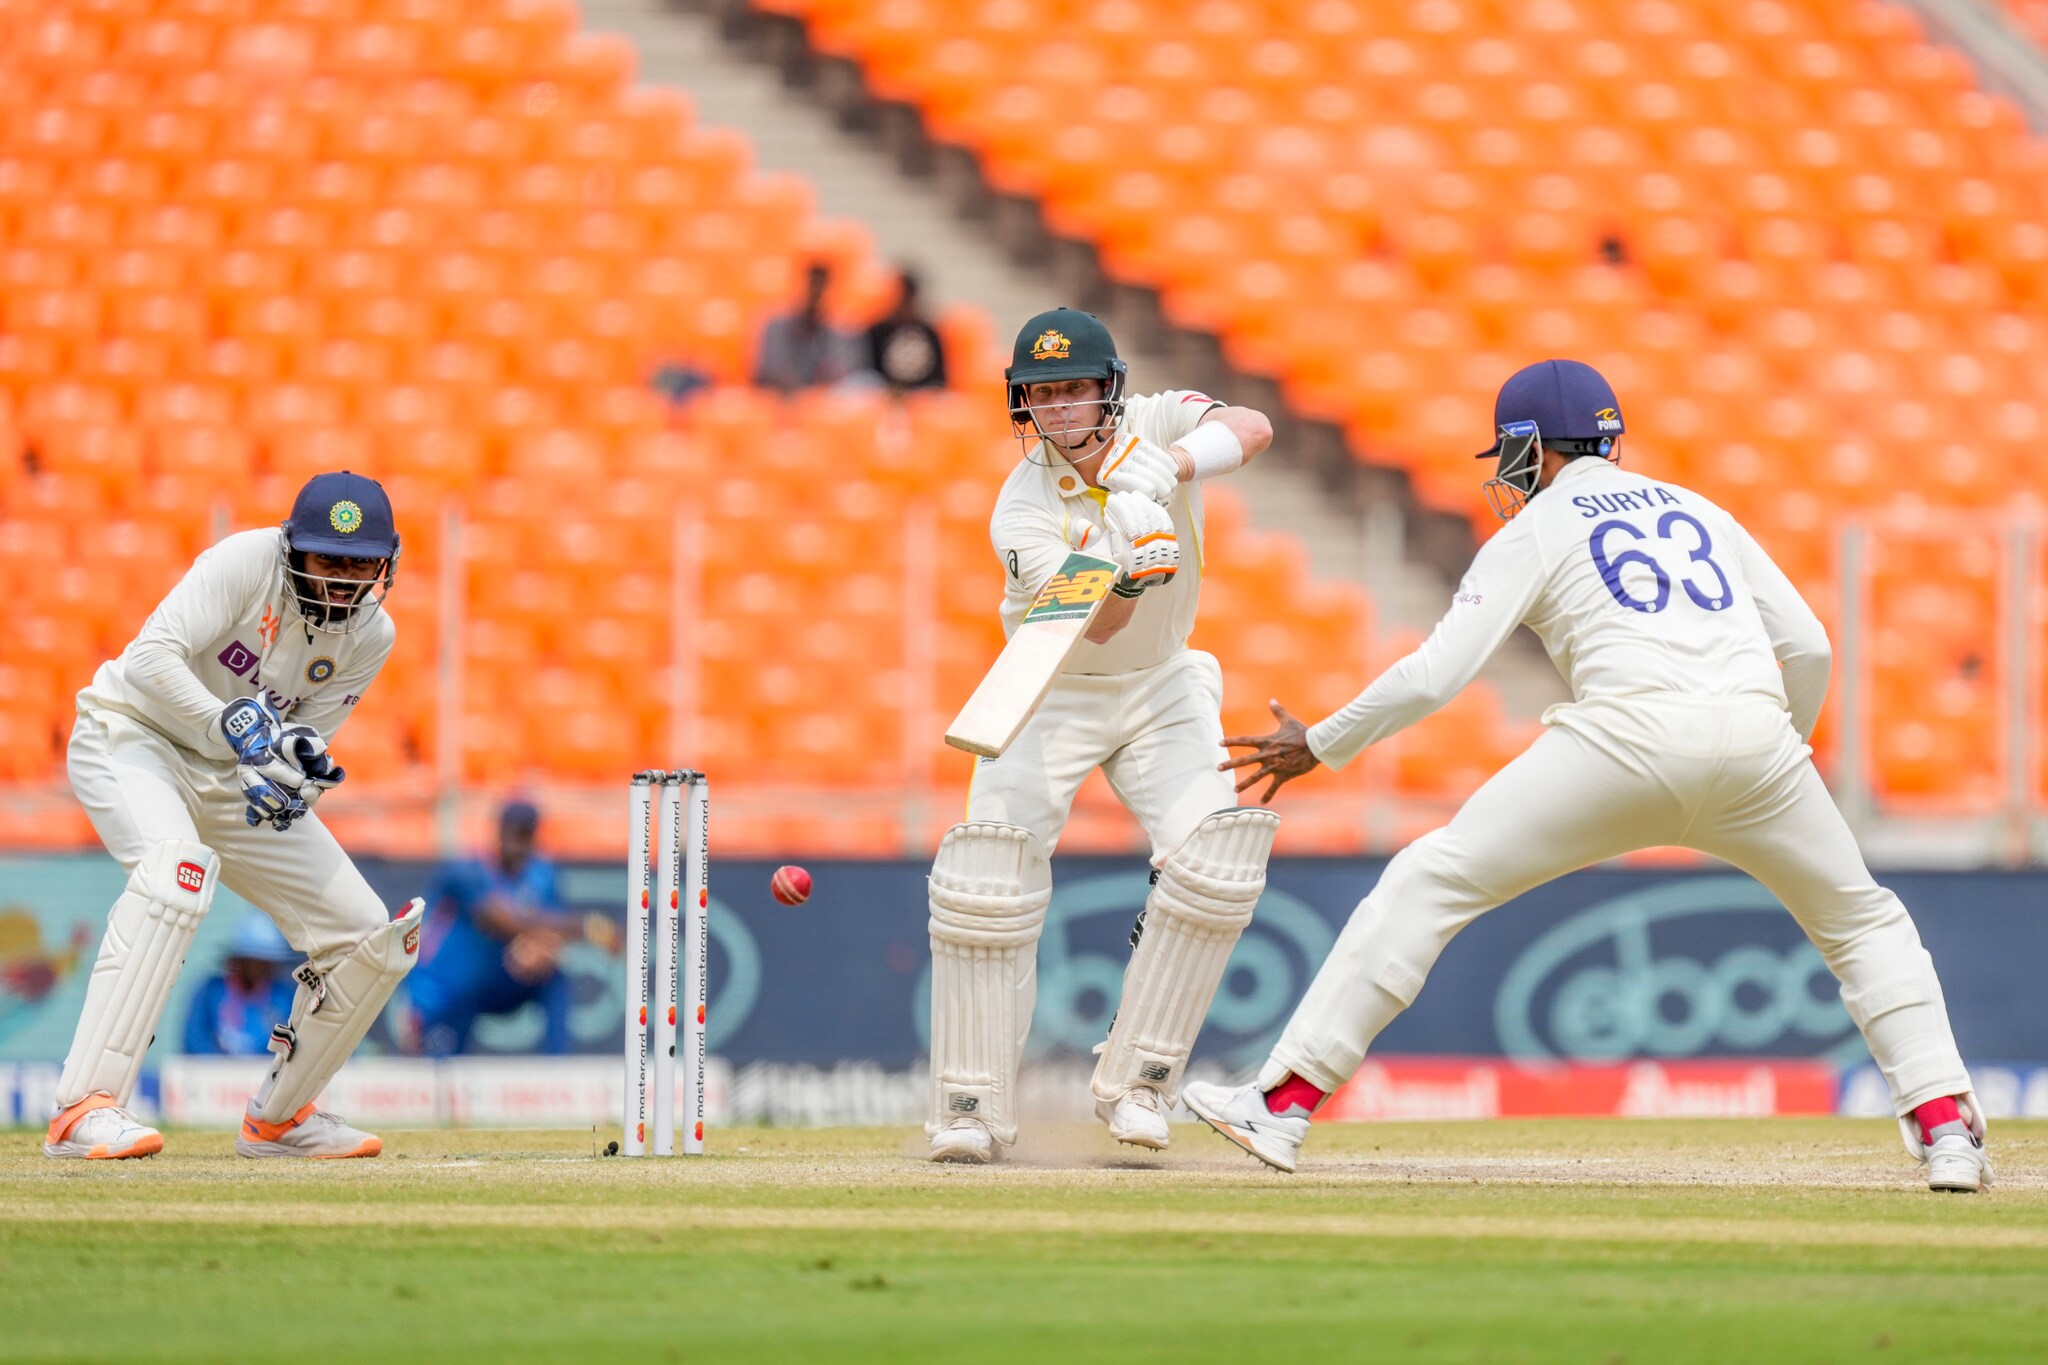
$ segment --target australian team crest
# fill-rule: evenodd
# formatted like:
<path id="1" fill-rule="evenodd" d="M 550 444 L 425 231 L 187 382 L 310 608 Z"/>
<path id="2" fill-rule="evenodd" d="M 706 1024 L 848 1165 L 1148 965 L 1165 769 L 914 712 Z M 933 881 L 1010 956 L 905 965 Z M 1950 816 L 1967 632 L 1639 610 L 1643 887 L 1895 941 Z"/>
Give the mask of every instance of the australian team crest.
<path id="1" fill-rule="evenodd" d="M 323 683 L 333 676 L 336 668 L 336 662 L 330 657 L 323 656 L 314 659 L 307 665 L 305 676 L 308 683 L 317 684 Z"/>
<path id="2" fill-rule="evenodd" d="M 363 512 L 355 501 L 344 500 L 335 503 L 330 509 L 329 518 L 331 526 L 338 532 L 344 534 L 353 534 L 363 526 Z"/>
<path id="3" fill-rule="evenodd" d="M 1034 341 L 1031 354 L 1034 360 L 1042 361 L 1051 360 L 1064 360 L 1069 358 L 1071 343 L 1068 337 L 1056 329 L 1047 329 Z"/>

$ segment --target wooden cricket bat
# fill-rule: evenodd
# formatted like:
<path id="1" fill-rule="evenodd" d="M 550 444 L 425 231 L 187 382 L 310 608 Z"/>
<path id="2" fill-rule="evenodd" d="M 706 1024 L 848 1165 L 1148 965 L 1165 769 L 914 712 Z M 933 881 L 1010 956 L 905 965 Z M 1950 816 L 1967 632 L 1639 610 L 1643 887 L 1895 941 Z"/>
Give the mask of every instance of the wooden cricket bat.
<path id="1" fill-rule="evenodd" d="M 1116 564 L 1089 554 L 1073 552 L 1043 587 L 980 684 L 948 728 L 944 739 L 949 745 L 980 756 L 994 757 L 1002 755 L 1041 703 L 1072 649 L 1084 636 L 1109 596 L 1118 571 Z"/>

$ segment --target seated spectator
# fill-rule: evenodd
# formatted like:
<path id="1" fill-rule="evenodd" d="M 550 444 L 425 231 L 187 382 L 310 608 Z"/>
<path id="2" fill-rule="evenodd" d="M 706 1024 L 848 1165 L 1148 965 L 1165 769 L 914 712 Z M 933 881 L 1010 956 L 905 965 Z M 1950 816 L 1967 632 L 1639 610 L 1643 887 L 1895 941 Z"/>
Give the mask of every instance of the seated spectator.
<path id="1" fill-rule="evenodd" d="M 938 332 L 920 309 L 920 280 L 908 269 L 899 271 L 899 294 L 893 309 L 869 328 L 865 337 L 869 366 L 893 393 L 925 388 L 944 388 L 948 382 L 943 342 Z"/>
<path id="2" fill-rule="evenodd" d="M 182 1051 L 191 1055 L 252 1056 L 266 1053 L 274 1025 L 289 1022 L 297 987 L 289 971 L 302 959 L 267 915 L 250 908 L 235 925 L 220 972 L 200 983 L 187 1010 Z"/>
<path id="3" fill-rule="evenodd" d="M 434 942 L 422 948 L 422 961 L 405 982 L 409 1009 L 407 1049 L 435 1057 L 465 1051 L 478 1017 L 510 1013 L 535 1000 L 542 1006 L 547 1021 L 540 1051 L 554 1056 L 570 1051 L 568 978 L 560 972 L 560 955 L 569 942 L 587 938 L 609 949 L 616 946 L 617 930 L 602 915 L 579 916 L 568 912 L 561 897 L 555 863 L 535 854 L 539 813 L 531 803 L 514 800 L 501 809 L 497 849 L 490 855 L 460 861 L 442 868 L 429 889 L 428 923 L 445 925 Z"/>
<path id="4" fill-rule="evenodd" d="M 816 262 L 808 270 L 803 301 L 797 310 L 767 322 L 760 340 L 753 379 L 755 385 L 788 393 L 805 389 L 837 385 L 853 376 L 859 366 L 859 346 L 854 337 L 833 327 L 824 317 L 824 301 L 831 282 L 830 267 Z"/>

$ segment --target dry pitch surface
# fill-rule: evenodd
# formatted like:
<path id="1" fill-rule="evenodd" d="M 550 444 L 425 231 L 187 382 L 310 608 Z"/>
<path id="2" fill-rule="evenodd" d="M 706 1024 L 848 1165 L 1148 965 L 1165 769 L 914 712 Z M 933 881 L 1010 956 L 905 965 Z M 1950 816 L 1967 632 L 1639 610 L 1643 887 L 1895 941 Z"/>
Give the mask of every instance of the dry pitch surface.
<path id="1" fill-rule="evenodd" d="M 1140 1361 L 1779 1362 L 2048 1360 L 2048 1122 L 1995 1125 L 2000 1187 L 1979 1198 L 1930 1195 L 1882 1122 L 1786 1119 L 1766 1122 L 1564 1121 L 1318 1128 L 1300 1175 L 1270 1174 L 1203 1129 L 1177 1125 L 1173 1152 L 1157 1159 L 1113 1146 L 1099 1129 L 1042 1133 L 999 1168 L 935 1167 L 910 1159 L 920 1144 L 903 1130 L 719 1131 L 703 1161 L 594 1159 L 588 1133 L 391 1133 L 381 1161 L 300 1164 L 239 1162 L 226 1135 L 174 1134 L 164 1155 L 142 1163 L 49 1163 L 27 1133 L 0 1134 L 0 1360 L 832 1361 Z"/>

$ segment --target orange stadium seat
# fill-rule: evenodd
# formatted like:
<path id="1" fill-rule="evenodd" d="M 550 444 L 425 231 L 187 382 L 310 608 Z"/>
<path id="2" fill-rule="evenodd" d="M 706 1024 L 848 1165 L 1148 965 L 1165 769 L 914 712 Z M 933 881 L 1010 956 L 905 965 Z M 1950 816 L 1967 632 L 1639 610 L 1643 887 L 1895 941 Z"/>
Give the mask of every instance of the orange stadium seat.
<path id="1" fill-rule="evenodd" d="M 1405 466 L 1425 502 L 1491 527 L 1460 458 L 1484 434 L 1491 390 L 1517 365 L 1550 353 L 1593 357 L 1619 381 L 1637 461 L 1695 484 L 1747 516 L 1816 597 L 1831 596 L 1833 518 L 1814 508 L 1999 508 L 2038 462 L 2022 454 L 2043 400 L 2039 343 L 2009 362 L 1966 340 L 1996 318 L 2036 332 L 2048 297 L 2048 204 L 2039 190 L 2048 152 L 2006 100 L 1980 92 L 1962 55 L 1928 43 L 1910 9 L 1876 4 L 1529 6 L 1205 5 L 1192 13 L 1141 0 L 1104 25 L 1098 5 L 1055 3 L 1023 15 L 1003 7 L 781 0 L 762 7 L 802 19 L 819 49 L 860 62 L 875 92 L 917 106 L 934 136 L 973 151 L 993 186 L 1037 198 L 1054 229 L 1092 241 L 1113 279 L 1158 289 L 1169 320 L 1217 333 L 1234 363 L 1275 377 L 1299 410 L 1343 425 L 1360 457 Z M 1044 91 L 1004 80 L 1012 50 L 1055 30 L 1063 69 L 1117 73 L 1049 132 Z M 1295 238 L 1284 229 L 1302 167 L 1313 184 L 1342 185 L 1355 219 L 1320 210 Z M 1976 766 L 1951 760 L 1913 769 L 1912 794 L 1963 794 Z M 1602 260 L 1627 293 L 1604 309 L 1580 272 Z M 1562 41 L 1573 80 L 1545 82 Z M 2039 22 L 2035 0 L 2007 0 L 2018 18 Z M 1460 384 L 1447 357 L 1469 358 Z"/>
<path id="2" fill-rule="evenodd" d="M 14 782 L 57 781 L 70 698 L 195 549 L 225 530 L 275 521 L 305 474 L 343 464 L 387 479 L 406 529 L 391 672 L 342 740 L 365 791 L 450 748 L 465 781 L 609 783 L 683 733 L 728 784 L 888 795 L 965 779 L 932 739 L 1001 644 L 986 515 L 1016 451 L 1000 414 L 1001 337 L 976 313 L 944 317 L 956 391 L 896 404 L 870 393 L 779 399 L 739 390 L 761 320 L 793 299 L 807 258 L 835 263 L 834 317 L 855 324 L 880 310 L 889 278 L 864 228 L 820 220 L 809 185 L 757 172 L 743 134 L 699 125 L 680 93 L 631 89 L 633 50 L 618 38 L 576 32 L 571 0 L 500 0 L 459 8 L 391 0 L 301 0 L 272 14 L 112 0 L 83 12 L 34 3 L 0 45 L 0 437 L 19 431 L 0 482 L 0 580 L 25 607 L 9 625 L 34 665 L 0 664 L 0 761 Z M 1163 288 L 1169 317 L 1221 331 L 1229 355 L 1352 434 L 1361 453 L 1407 466 L 1433 506 L 1472 513 L 1471 441 L 1483 440 L 1492 385 L 1531 350 L 1599 347 L 1645 386 L 1624 395 L 1645 445 L 1681 449 L 1708 491 L 1758 499 L 1766 470 L 1838 500 L 1872 468 L 1936 505 L 1991 502 L 2001 461 L 1965 457 L 1953 416 L 1989 411 L 2013 452 L 2039 437 L 2045 202 L 2026 177 L 2041 166 L 2014 122 L 1905 20 L 1779 4 L 1792 29 L 1765 29 L 1707 6 L 1090 5 L 1054 0 L 1060 25 L 1012 6 L 779 0 L 982 163 L 993 184 L 1039 196 L 1050 222 L 1097 241 L 1115 279 Z M 1293 542 L 1250 530 L 1227 487 L 1213 493 L 1203 643 L 1224 657 L 1229 721 L 1264 728 L 1267 695 L 1310 709 L 1341 704 L 1386 654 L 1362 594 L 1313 583 Z M 1333 780 L 1333 789 L 1455 797 L 1522 740 L 1483 691 L 1393 757 Z M 721 827 L 734 846 L 895 853 L 906 838 L 894 815 L 866 813 L 825 827 L 768 815 Z M 1953 631 L 1929 745 L 1971 742 L 1969 677 Z M 671 413 L 642 388 L 651 362 L 676 359 L 725 384 Z M 1023 60 L 1104 77 L 1058 108 L 1014 73 Z M 1723 475 L 1698 432 L 1731 410 L 1756 457 Z M 1905 790 L 1947 780 L 1903 741 L 1876 765 Z M 1981 584 L 1936 606 L 1899 598 L 1904 630 L 1945 610 L 1981 620 Z M 1817 518 L 1773 513 L 1811 561 L 1827 558 Z M 10 821 L 0 840 L 82 837 L 76 821 Z M 1360 827 L 1326 819 L 1316 847 L 1357 848 Z M 1911 447 L 1870 417 L 1900 418 L 1941 433 Z M 2005 338 L 1998 358 L 1955 361 L 1987 329 Z M 1560 45 L 1588 80 L 1541 80 Z M 1819 359 L 1849 337 L 1871 354 L 1863 366 Z M 1688 440 L 1637 414 L 1697 414 Z M 442 712 L 443 631 L 458 687 Z M 1754 81 L 1772 94 L 1755 109 L 1730 93 Z M 932 581 L 916 555 L 963 566 Z M 102 526 L 96 548 L 59 529 Z"/>

